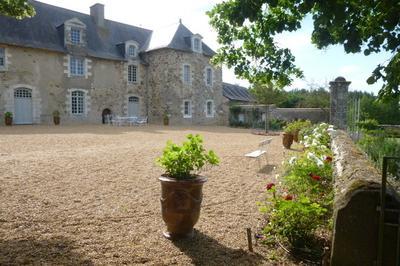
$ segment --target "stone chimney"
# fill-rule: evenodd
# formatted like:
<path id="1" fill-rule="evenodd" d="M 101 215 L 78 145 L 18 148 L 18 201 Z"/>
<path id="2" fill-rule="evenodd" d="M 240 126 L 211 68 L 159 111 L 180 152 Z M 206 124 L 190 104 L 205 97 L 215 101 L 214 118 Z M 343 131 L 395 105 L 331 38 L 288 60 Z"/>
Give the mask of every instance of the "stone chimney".
<path id="1" fill-rule="evenodd" d="M 97 26 L 102 27 L 104 27 L 104 5 L 99 3 L 97 3 L 90 7 L 90 14 L 92 18 L 95 22 Z"/>

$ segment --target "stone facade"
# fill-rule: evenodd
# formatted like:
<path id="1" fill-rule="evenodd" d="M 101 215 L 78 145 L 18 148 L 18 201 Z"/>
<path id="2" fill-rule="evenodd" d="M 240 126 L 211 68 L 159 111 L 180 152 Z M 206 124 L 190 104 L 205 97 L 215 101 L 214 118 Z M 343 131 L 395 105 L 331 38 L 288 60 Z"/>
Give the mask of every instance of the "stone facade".
<path id="1" fill-rule="evenodd" d="M 330 108 L 331 106 L 330 115 L 330 123 L 335 126 L 341 129 L 346 129 L 347 125 L 347 101 L 348 89 L 351 82 L 346 81 L 344 77 L 337 77 L 334 81 L 330 82 Z"/>
<path id="2" fill-rule="evenodd" d="M 227 114 L 223 109 L 222 82 L 222 72 L 221 68 L 216 68 L 210 65 L 210 58 L 198 53 L 190 53 L 166 49 L 149 52 L 146 58 L 149 64 L 148 69 L 149 105 L 149 119 L 159 124 L 165 112 L 170 114 L 170 124 L 225 124 Z M 190 65 L 190 76 L 191 82 L 187 84 L 183 79 L 183 65 Z M 191 117 L 185 119 L 183 101 L 186 100 L 191 101 Z M 206 86 L 205 73 L 209 66 L 212 70 L 212 81 L 211 86 Z M 213 102 L 212 115 L 207 117 L 206 113 L 206 103 L 209 99 Z"/>
<path id="3" fill-rule="evenodd" d="M 127 68 L 128 62 L 117 61 L 86 57 L 87 67 L 85 76 L 79 77 L 71 77 L 68 72 L 68 61 L 69 55 L 42 50 L 3 45 L 6 49 L 8 58 L 13 58 L 13 62 L 7 61 L 7 71 L 0 72 L 0 115 L 8 111 L 14 113 L 14 89 L 25 88 L 32 90 L 32 100 L 33 124 L 50 123 L 52 119 L 52 112 L 56 110 L 60 111 L 63 123 L 74 122 L 100 123 L 102 119 L 102 111 L 107 108 L 115 115 L 128 115 L 128 96 L 135 96 L 139 97 L 140 116 L 147 116 L 146 101 L 146 67 L 138 62 L 138 82 L 131 84 L 127 82 Z M 74 89 L 85 92 L 85 106 L 83 115 L 72 115 L 71 110 L 71 93 Z"/>
<path id="4" fill-rule="evenodd" d="M 104 5 L 98 4 L 92 5 L 90 15 L 64 9 L 38 2 L 32 1 L 37 14 L 32 18 L 21 20 L 0 16 L 0 24 L 5 26 L 0 28 L 0 42 L 2 65 L 0 69 L 0 115 L 11 111 L 14 115 L 14 122 L 18 124 L 28 124 L 51 123 L 53 111 L 59 111 L 62 123 L 103 123 L 103 114 L 110 113 L 114 116 L 130 116 L 147 117 L 150 123 L 161 123 L 165 115 L 169 115 L 170 123 L 175 125 L 202 124 L 210 125 L 227 123 L 227 113 L 224 109 L 222 87 L 222 68 L 211 66 L 210 61 L 214 51 L 202 42 L 201 35 L 193 33 L 180 22 L 158 32 L 104 19 Z"/>

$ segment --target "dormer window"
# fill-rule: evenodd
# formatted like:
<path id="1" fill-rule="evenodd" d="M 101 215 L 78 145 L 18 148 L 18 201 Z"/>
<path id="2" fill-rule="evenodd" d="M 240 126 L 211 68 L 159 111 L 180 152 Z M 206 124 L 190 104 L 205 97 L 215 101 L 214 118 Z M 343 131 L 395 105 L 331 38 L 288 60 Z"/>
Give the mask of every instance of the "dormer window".
<path id="1" fill-rule="evenodd" d="M 133 40 L 125 42 L 125 56 L 128 58 L 136 58 L 138 54 L 138 44 L 134 41 Z"/>
<path id="2" fill-rule="evenodd" d="M 80 44 L 81 42 L 81 30 L 76 28 L 71 28 L 70 35 L 70 39 L 72 44 Z"/>
<path id="3" fill-rule="evenodd" d="M 129 45 L 128 50 L 128 56 L 131 57 L 136 57 L 136 46 L 134 45 Z"/>
<path id="4" fill-rule="evenodd" d="M 197 34 L 192 37 L 192 49 L 193 51 L 198 53 L 202 53 L 202 37 L 199 35 Z"/>

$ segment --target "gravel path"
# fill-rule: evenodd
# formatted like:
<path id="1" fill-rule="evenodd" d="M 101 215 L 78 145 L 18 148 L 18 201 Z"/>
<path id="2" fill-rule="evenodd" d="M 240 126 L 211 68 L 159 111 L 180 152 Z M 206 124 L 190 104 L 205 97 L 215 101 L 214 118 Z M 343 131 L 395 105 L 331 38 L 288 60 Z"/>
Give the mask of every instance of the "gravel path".
<path id="1" fill-rule="evenodd" d="M 254 253 L 247 252 L 246 227 L 257 228 L 261 220 L 255 201 L 262 199 L 265 184 L 275 175 L 274 166 L 280 165 L 283 155 L 280 136 L 274 136 L 268 152 L 269 164 L 259 171 L 257 160 L 245 159 L 242 154 L 252 151 L 265 136 L 251 135 L 248 130 L 219 127 L 160 127 L 156 126 L 134 127 L 113 127 L 93 125 L 89 126 L 30 126 L 0 127 L 0 264 L 95 265 L 126 264 L 177 265 L 238 265 L 269 264 L 263 258 L 265 254 L 257 246 Z M 201 216 L 197 225 L 194 239 L 172 242 L 163 238 L 162 233 L 164 226 L 160 212 L 160 185 L 157 179 L 163 170 L 154 164 L 154 159 L 160 154 L 168 139 L 180 143 L 188 133 L 200 133 L 204 137 L 206 148 L 213 149 L 220 156 L 221 164 L 204 172 L 209 179 L 204 188 L 204 198 Z"/>

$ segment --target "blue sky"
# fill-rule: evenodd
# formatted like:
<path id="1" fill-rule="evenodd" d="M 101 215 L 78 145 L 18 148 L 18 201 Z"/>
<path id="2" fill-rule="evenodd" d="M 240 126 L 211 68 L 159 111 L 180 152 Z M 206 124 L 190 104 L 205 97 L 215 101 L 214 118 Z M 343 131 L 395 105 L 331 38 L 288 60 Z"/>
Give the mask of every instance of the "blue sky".
<path id="1" fill-rule="evenodd" d="M 308 88 L 310 83 L 314 86 L 324 86 L 338 76 L 344 76 L 347 80 L 351 81 L 350 90 L 360 90 L 377 93 L 382 84 L 368 85 L 365 81 L 377 64 L 382 63 L 388 59 L 391 55 L 383 53 L 371 55 L 367 57 L 362 54 L 346 54 L 341 46 L 330 47 L 325 50 L 318 50 L 311 43 L 312 19 L 306 19 L 301 30 L 294 33 L 284 34 L 275 40 L 282 46 L 290 48 L 295 56 L 297 65 L 304 71 L 305 80 L 295 80 L 292 86 L 286 89 L 297 88 Z M 88 14 L 90 6 L 98 2 L 105 5 L 105 17 L 109 19 L 150 29 L 158 29 L 177 22 L 181 18 L 184 24 L 195 33 L 202 34 L 204 42 L 214 49 L 218 48 L 216 32 L 208 25 L 208 18 L 204 13 L 221 0 L 149 0 L 143 1 L 133 0 L 129 1 L 121 0 L 40 0 L 43 2 Z M 248 82 L 236 78 L 232 71 L 223 68 L 223 81 L 248 86 Z"/>

